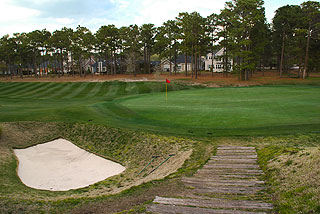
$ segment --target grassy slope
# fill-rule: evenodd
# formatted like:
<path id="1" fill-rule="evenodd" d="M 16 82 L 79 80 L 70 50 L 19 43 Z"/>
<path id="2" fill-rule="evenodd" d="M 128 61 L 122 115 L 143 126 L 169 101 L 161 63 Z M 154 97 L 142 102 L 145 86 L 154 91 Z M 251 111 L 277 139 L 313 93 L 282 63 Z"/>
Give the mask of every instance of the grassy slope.
<path id="1" fill-rule="evenodd" d="M 294 214 L 299 213 L 320 213 L 320 204 L 319 200 L 320 194 L 319 184 L 318 182 L 320 178 L 319 167 L 318 168 L 320 157 L 320 134 L 303 134 L 301 135 L 291 135 L 272 137 L 274 136 L 269 136 L 249 139 L 252 143 L 257 145 L 258 150 L 259 162 L 265 173 L 265 180 L 267 181 L 269 193 L 275 206 L 275 211 L 278 213 Z"/>
<path id="2" fill-rule="evenodd" d="M 180 135 L 215 136 L 289 134 L 299 132 L 305 132 L 318 131 L 320 127 L 320 113 L 318 109 L 320 102 L 320 86 L 283 86 L 228 88 L 181 90 L 193 88 L 169 83 L 169 98 L 166 102 L 164 93 L 156 93 L 165 91 L 164 83 L 140 82 L 133 83 L 117 82 L 106 82 L 102 83 L 86 82 L 74 82 L 72 83 L 0 83 L 0 121 L 48 121 L 85 122 L 158 132 Z"/>

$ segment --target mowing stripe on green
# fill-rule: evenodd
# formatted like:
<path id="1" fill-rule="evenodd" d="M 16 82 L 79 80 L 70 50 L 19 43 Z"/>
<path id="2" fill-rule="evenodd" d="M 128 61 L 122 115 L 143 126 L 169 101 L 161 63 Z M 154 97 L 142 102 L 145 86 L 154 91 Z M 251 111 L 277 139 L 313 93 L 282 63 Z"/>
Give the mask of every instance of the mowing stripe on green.
<path id="1" fill-rule="evenodd" d="M 120 96 L 123 95 L 127 95 L 126 87 L 129 85 L 125 82 L 118 82 L 119 88 L 118 86 L 118 91 L 117 89 L 116 95 Z"/>
<path id="2" fill-rule="evenodd" d="M 112 81 L 109 89 L 104 95 L 101 96 L 108 97 L 113 97 L 115 96 L 117 92 L 119 87 L 119 83 L 118 81 L 114 81 L 113 83 Z"/>
<path id="3" fill-rule="evenodd" d="M 94 97 L 100 98 L 104 96 L 109 91 L 111 87 L 111 83 L 109 82 L 103 82 L 101 85 L 101 86 L 98 91 L 94 94 Z"/>
<path id="4" fill-rule="evenodd" d="M 44 87 L 42 91 L 38 93 L 33 95 L 34 96 L 29 96 L 32 98 L 39 98 L 44 99 L 42 98 L 47 98 L 47 96 L 52 95 L 50 94 L 56 91 L 54 90 L 57 90 L 62 87 L 63 87 L 63 84 L 61 83 L 50 82 L 46 87 Z"/>
<path id="5" fill-rule="evenodd" d="M 32 95 L 39 93 L 37 92 L 42 91 L 43 88 L 46 87 L 47 83 L 45 82 L 41 82 L 43 83 L 35 83 L 35 87 L 27 89 L 29 90 L 23 93 L 21 93 L 17 96 L 14 96 L 12 93 L 11 96 L 19 98 L 18 97 L 26 98 L 30 96 L 34 96 Z"/>
<path id="6" fill-rule="evenodd" d="M 19 84 L 19 82 L 4 82 L 6 83 L 0 82 L 0 93 L 3 91 L 7 90 L 7 89 L 15 86 Z"/>
<path id="7" fill-rule="evenodd" d="M 103 85 L 103 83 L 101 82 L 95 82 L 94 86 L 90 92 L 85 95 L 85 98 L 94 97 L 95 97 L 98 92 Z"/>
<path id="8" fill-rule="evenodd" d="M 28 82 L 22 82 L 18 84 L 6 89 L 7 90 L 1 91 L 1 95 L 7 96 L 11 96 L 9 95 L 14 94 L 18 92 L 18 93 L 24 90 L 29 87 L 31 87 L 35 84 Z"/>
<path id="9" fill-rule="evenodd" d="M 94 88 L 96 83 L 88 82 L 90 83 L 86 83 L 80 92 L 75 96 L 73 97 L 75 98 L 79 98 L 88 97 L 89 94 L 89 98 L 90 97 L 91 97 L 90 95 L 93 95 L 90 93 L 93 88 Z"/>
<path id="10" fill-rule="evenodd" d="M 58 99 L 70 93 L 71 89 L 75 84 L 75 82 L 66 82 L 68 83 L 63 83 L 63 87 L 61 87 L 53 92 L 47 97 L 49 98 Z"/>
<path id="11" fill-rule="evenodd" d="M 85 88 L 86 83 L 82 82 L 77 82 L 72 88 L 70 92 L 71 93 L 69 93 L 62 97 L 60 98 L 67 99 L 73 98 L 80 93 L 83 88 L 84 86 Z"/>

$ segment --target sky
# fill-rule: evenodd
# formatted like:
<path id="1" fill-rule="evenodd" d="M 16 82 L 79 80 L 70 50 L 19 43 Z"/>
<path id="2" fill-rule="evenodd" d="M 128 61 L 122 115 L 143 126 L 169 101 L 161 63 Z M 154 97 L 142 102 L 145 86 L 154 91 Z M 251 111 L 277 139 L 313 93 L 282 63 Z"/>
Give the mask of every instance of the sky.
<path id="1" fill-rule="evenodd" d="M 196 11 L 205 17 L 213 13 L 219 13 L 224 6 L 226 0 L 0 0 L 0 37 L 6 34 L 12 35 L 13 33 L 30 32 L 34 30 L 41 30 L 45 28 L 52 32 L 63 27 L 69 27 L 74 29 L 79 25 L 87 27 L 93 32 L 97 30 L 103 25 L 113 24 L 119 27 L 134 24 L 140 25 L 146 23 L 152 23 L 159 27 L 164 22 L 168 20 L 173 19 L 178 16 L 179 12 L 191 12 Z M 304 0 L 265 0 L 266 15 L 268 22 L 271 22 L 273 16 L 276 9 L 287 4 L 301 4 Z"/>

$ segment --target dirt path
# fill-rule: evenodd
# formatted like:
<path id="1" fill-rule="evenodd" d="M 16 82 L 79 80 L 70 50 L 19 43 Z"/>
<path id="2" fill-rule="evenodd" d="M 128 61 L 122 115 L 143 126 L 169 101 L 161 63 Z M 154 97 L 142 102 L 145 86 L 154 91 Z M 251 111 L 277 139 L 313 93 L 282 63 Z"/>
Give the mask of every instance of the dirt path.
<path id="1" fill-rule="evenodd" d="M 217 155 L 212 157 L 205 166 L 201 169 L 192 177 L 185 177 L 182 180 L 186 187 L 192 190 L 190 194 L 184 197 L 176 198 L 156 197 L 152 204 L 148 206 L 147 210 L 153 213 L 158 213 L 169 214 L 173 213 L 194 214 L 257 214 L 271 213 L 273 208 L 272 204 L 266 203 L 262 200 L 265 196 L 264 191 L 264 181 L 259 180 L 259 176 L 263 174 L 257 163 L 257 155 L 254 147 L 224 146 L 219 146 L 217 150 Z"/>

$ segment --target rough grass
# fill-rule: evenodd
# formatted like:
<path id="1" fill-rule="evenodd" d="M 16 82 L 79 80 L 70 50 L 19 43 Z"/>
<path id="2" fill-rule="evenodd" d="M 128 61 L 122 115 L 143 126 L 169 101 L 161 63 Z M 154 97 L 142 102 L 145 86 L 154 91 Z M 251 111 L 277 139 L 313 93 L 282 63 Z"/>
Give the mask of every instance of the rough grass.
<path id="1" fill-rule="evenodd" d="M 319 197 L 320 195 L 319 182 L 320 144 L 320 134 L 303 134 L 301 135 L 290 135 L 286 136 L 253 138 L 251 140 L 257 145 L 259 161 L 260 165 L 265 172 L 265 176 L 268 186 L 268 191 L 272 198 L 272 201 L 275 206 L 276 212 L 281 213 L 319 213 L 320 201 Z"/>
<path id="2" fill-rule="evenodd" d="M 271 176 L 274 183 L 272 187 L 274 191 L 274 196 L 279 200 L 277 209 L 282 213 L 320 213 L 320 188 L 319 184 L 320 176 L 320 147 L 312 147 L 310 148 L 304 149 L 294 154 L 285 154 L 273 159 L 268 165 L 269 170 L 272 171 Z"/>

